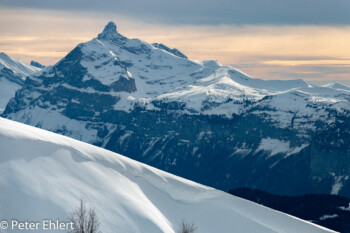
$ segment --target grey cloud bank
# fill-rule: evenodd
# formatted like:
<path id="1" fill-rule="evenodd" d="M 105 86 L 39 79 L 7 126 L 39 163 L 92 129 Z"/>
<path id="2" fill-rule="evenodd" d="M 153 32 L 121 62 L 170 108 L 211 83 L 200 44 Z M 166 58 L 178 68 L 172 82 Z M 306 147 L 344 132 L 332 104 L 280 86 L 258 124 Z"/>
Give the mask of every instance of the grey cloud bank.
<path id="1" fill-rule="evenodd" d="M 69 0 L 52 1 L 42 0 L 0 0 L 0 6 L 14 8 L 50 9 L 61 10 L 86 11 L 113 13 L 135 18 L 148 22 L 159 22 L 173 24 L 285 24 L 295 25 L 304 24 L 327 25 L 350 25 L 350 1 L 346 0 L 320 0 L 316 1 L 310 0 L 249 0 L 219 0 L 215 1 L 185 0 L 170 1 L 158 0 L 131 0 L 127 1 L 103 0 L 99 1 Z"/>

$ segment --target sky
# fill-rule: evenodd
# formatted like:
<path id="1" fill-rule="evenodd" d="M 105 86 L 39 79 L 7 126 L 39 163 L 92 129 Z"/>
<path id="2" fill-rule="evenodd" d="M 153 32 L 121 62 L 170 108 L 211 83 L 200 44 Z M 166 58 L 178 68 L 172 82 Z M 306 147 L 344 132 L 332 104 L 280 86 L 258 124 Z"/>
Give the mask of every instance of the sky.
<path id="1" fill-rule="evenodd" d="M 105 24 L 112 20 L 116 23 L 121 34 L 130 38 L 139 38 L 150 43 L 159 42 L 178 49 L 192 59 L 214 59 L 225 65 L 231 65 L 252 77 L 266 79 L 294 79 L 301 78 L 312 83 L 320 84 L 334 82 L 350 85 L 350 1 L 344 0 L 220 0 L 213 1 L 203 0 L 179 0 L 175 1 L 159 0 L 101 0 L 97 1 L 85 0 L 0 0 L 0 52 L 4 52 L 15 58 L 25 62 L 33 60 L 49 65 L 56 63 L 79 43 L 90 40 L 103 30 Z"/>

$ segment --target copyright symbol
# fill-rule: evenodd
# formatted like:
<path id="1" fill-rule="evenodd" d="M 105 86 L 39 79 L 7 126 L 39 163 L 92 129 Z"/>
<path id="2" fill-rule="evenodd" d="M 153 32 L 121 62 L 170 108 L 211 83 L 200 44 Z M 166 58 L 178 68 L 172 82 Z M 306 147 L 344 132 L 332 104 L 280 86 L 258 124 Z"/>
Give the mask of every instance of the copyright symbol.
<path id="1" fill-rule="evenodd" d="M 1 221 L 0 224 L 0 228 L 4 230 L 8 228 L 8 222 L 4 220 L 5 221 Z"/>

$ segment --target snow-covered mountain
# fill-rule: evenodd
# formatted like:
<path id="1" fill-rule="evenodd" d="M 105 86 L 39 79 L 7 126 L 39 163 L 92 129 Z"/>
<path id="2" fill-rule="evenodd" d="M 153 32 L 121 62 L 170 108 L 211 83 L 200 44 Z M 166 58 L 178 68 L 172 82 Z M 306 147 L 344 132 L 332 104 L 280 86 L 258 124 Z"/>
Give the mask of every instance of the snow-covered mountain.
<path id="1" fill-rule="evenodd" d="M 330 83 L 322 86 L 325 87 L 326 87 L 338 90 L 349 91 L 350 93 L 350 87 L 348 87 L 342 84 L 338 83 Z"/>
<path id="2" fill-rule="evenodd" d="M 199 61 L 190 60 L 178 50 L 157 43 L 150 44 L 138 39 L 130 39 L 117 32 L 115 23 L 110 22 L 95 39 L 79 45 L 55 65 L 27 79 L 24 86 L 8 104 L 3 116 L 17 121 L 36 126 L 100 146 L 189 179 L 224 190 L 244 186 L 281 194 L 332 193 L 350 196 L 350 121 L 350 93 L 342 88 L 318 87 L 301 80 L 282 81 L 253 79 L 238 70 L 228 66 L 224 66 L 213 60 Z"/>
<path id="3" fill-rule="evenodd" d="M 4 53 L 0 53 L 0 113 L 3 111 L 6 105 L 11 98 L 15 96 L 15 92 L 22 86 L 26 77 L 39 71 L 40 69 L 31 65 L 26 64 L 9 57 L 9 56 Z"/>
<path id="4" fill-rule="evenodd" d="M 66 137 L 9 120 L 0 118 L 0 194 L 0 215 L 2 219 L 10 222 L 10 228 L 2 232 L 23 232 L 16 227 L 11 231 L 11 222 L 13 218 L 18 221 L 39 222 L 37 232 L 48 232 L 42 229 L 42 221 L 47 218 L 54 221 L 67 222 L 70 213 L 77 208 L 80 197 L 94 208 L 101 223 L 101 231 L 105 233 L 124 232 L 136 233 L 151 232 L 174 233 L 182 219 L 193 222 L 200 233 L 226 232 L 293 233 L 298 232 L 319 233 L 332 231 L 313 224 L 250 202 L 231 195 L 170 174 L 132 160 L 121 155 Z"/>
<path id="5" fill-rule="evenodd" d="M 6 54 L 2 52 L 0 54 L 0 69 L 6 68 L 12 70 L 13 73 L 18 76 L 22 78 L 23 81 L 27 76 L 28 76 L 41 70 L 40 68 L 30 65 L 28 65 L 24 63 L 10 57 Z"/>

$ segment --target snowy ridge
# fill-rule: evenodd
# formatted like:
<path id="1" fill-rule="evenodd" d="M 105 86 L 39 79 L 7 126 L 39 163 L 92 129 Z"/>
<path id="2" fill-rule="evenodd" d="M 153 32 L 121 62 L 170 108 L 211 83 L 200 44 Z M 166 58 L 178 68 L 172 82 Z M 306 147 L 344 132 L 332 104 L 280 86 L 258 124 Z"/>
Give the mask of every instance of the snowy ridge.
<path id="1" fill-rule="evenodd" d="M 106 150 L 62 136 L 16 122 L 0 118 L 0 191 L 2 195 L 0 202 L 0 214 L 3 219 L 11 219 L 37 221 L 48 218 L 66 220 L 69 214 L 78 203 L 78 199 L 82 198 L 94 207 L 101 221 L 102 232 L 129 232 L 161 232 L 174 233 L 178 223 L 184 218 L 194 222 L 200 232 L 206 233 L 219 232 L 256 232 L 263 233 L 328 232 L 332 231 L 287 215 L 193 182 L 172 175 Z M 13 229 L 4 232 L 18 232 Z"/>
<path id="2" fill-rule="evenodd" d="M 267 119 L 278 126 L 280 128 L 286 128 L 290 127 L 298 129 L 302 132 L 305 132 L 309 130 L 315 130 L 314 122 L 320 119 L 324 121 L 328 121 L 329 124 L 333 123 L 334 119 L 330 116 L 329 109 L 333 109 L 338 112 L 347 114 L 350 109 L 350 103 L 349 99 L 350 95 L 346 91 L 333 89 L 325 87 L 312 86 L 307 88 L 300 88 L 280 93 L 280 94 L 269 96 L 258 102 L 258 106 L 257 110 L 254 110 L 254 114 L 258 115 L 268 115 Z"/>
<path id="3" fill-rule="evenodd" d="M 341 90 L 350 91 L 350 87 L 346 86 L 342 84 L 336 83 L 330 83 L 322 86 L 325 87 L 326 87 L 338 90 Z"/>
<path id="4" fill-rule="evenodd" d="M 2 113 L 6 105 L 11 98 L 15 96 L 15 92 L 22 86 L 24 81 L 26 77 L 35 73 L 41 70 L 41 69 L 21 62 L 9 57 L 9 56 L 4 53 L 0 53 L 0 114 Z"/>
<path id="5" fill-rule="evenodd" d="M 16 60 L 10 57 L 6 54 L 4 53 L 0 53 L 0 69 L 1 71 L 4 67 L 13 71 L 14 74 L 20 76 L 23 80 L 28 76 L 33 74 L 41 70 L 40 68 L 30 65 L 28 65 L 22 62 Z"/>

